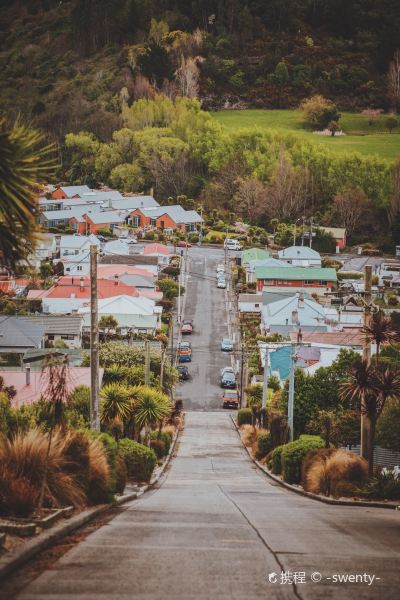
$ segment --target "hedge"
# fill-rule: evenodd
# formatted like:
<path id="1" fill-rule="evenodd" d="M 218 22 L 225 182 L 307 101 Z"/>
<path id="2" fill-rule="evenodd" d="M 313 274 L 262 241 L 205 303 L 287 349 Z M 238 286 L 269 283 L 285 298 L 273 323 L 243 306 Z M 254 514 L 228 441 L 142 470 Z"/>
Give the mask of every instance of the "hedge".
<path id="1" fill-rule="evenodd" d="M 272 470 L 273 473 L 277 475 L 281 474 L 282 466 L 281 459 L 282 461 L 282 452 L 285 446 L 281 445 L 282 446 L 277 446 L 272 452 L 271 457 L 268 463 L 268 467 Z"/>
<path id="2" fill-rule="evenodd" d="M 271 449 L 271 437 L 269 433 L 263 433 L 265 434 L 260 434 L 257 439 L 257 443 L 256 458 L 259 459 L 265 457 Z"/>
<path id="3" fill-rule="evenodd" d="M 163 442 L 165 447 L 165 451 L 164 455 L 167 455 L 169 452 L 171 444 L 171 439 L 170 435 L 166 432 L 162 430 L 161 436 L 159 439 L 159 435 L 158 431 L 153 431 L 152 433 L 151 431 L 150 439 L 152 440 L 156 440 L 160 439 Z"/>
<path id="4" fill-rule="evenodd" d="M 119 446 L 120 452 L 125 461 L 129 476 L 134 478 L 139 481 L 143 481 L 148 482 L 151 478 L 152 474 L 157 462 L 157 457 L 153 450 L 128 438 L 124 438 L 120 440 Z"/>
<path id="5" fill-rule="evenodd" d="M 296 440 L 287 444 L 283 447 L 281 458 L 283 480 L 288 483 L 300 483 L 301 479 L 301 471 L 302 461 L 310 450 L 318 448 L 324 448 L 325 442 L 319 436 L 305 435 Z"/>
<path id="6" fill-rule="evenodd" d="M 237 414 L 237 422 L 239 427 L 245 424 L 252 424 L 252 412 L 250 408 L 240 408 Z"/>

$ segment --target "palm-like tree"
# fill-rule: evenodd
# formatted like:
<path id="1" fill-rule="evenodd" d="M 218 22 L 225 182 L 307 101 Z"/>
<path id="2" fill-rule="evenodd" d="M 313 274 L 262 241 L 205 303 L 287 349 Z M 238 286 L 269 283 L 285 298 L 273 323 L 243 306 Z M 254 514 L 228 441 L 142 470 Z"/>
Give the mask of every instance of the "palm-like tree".
<path id="1" fill-rule="evenodd" d="M 104 386 L 100 391 L 101 407 L 101 422 L 108 424 L 116 423 L 122 425 L 129 419 L 131 412 L 131 392 L 128 386 L 118 383 L 113 383 Z"/>
<path id="2" fill-rule="evenodd" d="M 135 423 L 139 428 L 145 428 L 147 439 L 150 428 L 166 418 L 171 414 L 172 407 L 170 399 L 166 394 L 156 389 L 146 386 L 138 386 L 134 389 L 133 398 L 133 415 Z"/>
<path id="3" fill-rule="evenodd" d="M 55 165 L 49 156 L 53 146 L 43 146 L 43 135 L 17 122 L 12 128 L 7 128 L 4 121 L 0 121 L 0 263 L 13 269 L 21 259 L 26 258 L 35 244 L 38 228 L 36 221 L 38 191 L 41 183 L 49 176 Z"/>
<path id="4" fill-rule="evenodd" d="M 392 320 L 381 310 L 372 314 L 369 325 L 364 326 L 363 330 L 362 330 L 365 337 L 368 342 L 375 342 L 376 346 L 376 353 L 377 359 L 379 362 L 380 351 L 381 347 L 399 341 L 399 334 L 393 327 Z"/>
<path id="5" fill-rule="evenodd" d="M 369 365 L 367 361 L 360 361 L 355 364 L 350 371 L 350 378 L 342 386 L 341 394 L 343 398 L 352 402 L 356 401 L 362 414 L 365 415 L 368 422 L 368 452 L 369 474 L 372 475 L 373 471 L 373 453 L 376 425 L 378 419 L 384 407 L 387 400 L 392 399 L 400 400 L 400 371 L 390 368 L 385 368 L 377 363 Z"/>

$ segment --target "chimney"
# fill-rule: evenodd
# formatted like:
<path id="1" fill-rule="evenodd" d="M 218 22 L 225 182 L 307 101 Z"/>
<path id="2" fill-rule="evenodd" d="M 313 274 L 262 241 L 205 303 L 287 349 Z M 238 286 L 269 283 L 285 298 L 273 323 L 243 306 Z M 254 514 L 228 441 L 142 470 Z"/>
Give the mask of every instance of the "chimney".
<path id="1" fill-rule="evenodd" d="M 114 279 L 115 285 L 118 285 L 119 283 L 119 278 L 118 274 L 115 274 Z"/>
<path id="2" fill-rule="evenodd" d="M 298 301 L 298 308 L 300 309 L 304 309 L 304 294 L 301 293 L 299 296 Z"/>
<path id="3" fill-rule="evenodd" d="M 154 194 L 154 190 L 152 186 L 150 189 L 150 196 L 152 196 L 153 198 Z"/>
<path id="4" fill-rule="evenodd" d="M 82 276 L 80 278 L 80 290 L 83 291 L 84 285 L 84 280 Z"/>
<path id="5" fill-rule="evenodd" d="M 27 364 L 26 367 L 26 385 L 30 385 L 30 373 L 31 369 L 29 364 Z"/>
<path id="6" fill-rule="evenodd" d="M 297 310 L 293 310 L 292 313 L 292 322 L 293 324 L 297 324 L 299 321 L 298 311 Z"/>

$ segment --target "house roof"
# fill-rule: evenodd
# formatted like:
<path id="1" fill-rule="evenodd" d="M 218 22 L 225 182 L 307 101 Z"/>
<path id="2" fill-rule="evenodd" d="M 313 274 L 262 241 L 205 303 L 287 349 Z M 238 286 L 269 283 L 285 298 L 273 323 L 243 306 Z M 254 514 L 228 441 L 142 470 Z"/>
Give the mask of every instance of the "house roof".
<path id="1" fill-rule="evenodd" d="M 167 256 L 170 256 L 171 254 L 167 246 L 160 244 L 156 243 L 152 243 L 147 245 L 144 247 L 144 255 L 155 254 Z"/>
<path id="2" fill-rule="evenodd" d="M 238 295 L 238 302 L 241 303 L 262 303 L 262 294 L 251 294 L 243 293 Z"/>
<path id="3" fill-rule="evenodd" d="M 37 322 L 27 323 L 23 321 L 20 317 L 12 316 L 0 316 L 0 352 L 23 352 L 28 348 L 40 348 L 44 335 L 44 328 L 42 324 Z"/>
<path id="4" fill-rule="evenodd" d="M 151 274 L 148 276 L 144 276 L 140 274 L 124 274 L 120 276 L 120 280 L 128 285 L 132 285 L 138 289 L 141 288 L 145 288 L 149 290 L 155 290 L 155 283 L 154 278 Z"/>
<path id="5" fill-rule="evenodd" d="M 134 297 L 122 294 L 111 298 L 100 299 L 98 303 L 98 309 L 99 315 L 110 314 L 114 315 L 118 319 L 117 314 L 134 314 L 153 315 L 154 313 L 155 302 L 142 296 Z M 79 309 L 79 313 L 82 314 L 90 313 L 90 307 L 83 307 Z"/>
<path id="6" fill-rule="evenodd" d="M 103 315 L 113 314 L 116 318 L 118 322 L 118 326 L 122 328 L 129 328 L 148 329 L 155 330 L 157 327 L 158 320 L 156 315 L 128 314 L 122 314 L 114 315 L 114 313 L 107 313 L 107 312 Z M 84 324 L 85 327 L 90 327 L 90 313 L 83 314 Z"/>
<path id="7" fill-rule="evenodd" d="M 352 346 L 363 347 L 364 337 L 360 328 L 349 328 L 343 331 L 325 332 L 307 332 L 309 331 L 302 332 L 302 341 L 306 343 L 315 343 L 354 347 Z M 297 341 L 297 333 L 290 333 L 291 341 Z"/>
<path id="8" fill-rule="evenodd" d="M 266 259 L 270 257 L 270 253 L 267 250 L 258 248 L 251 248 L 242 251 L 242 262 L 244 263 L 248 263 L 251 262 L 249 261 Z"/>
<path id="9" fill-rule="evenodd" d="M 151 196 L 131 196 L 110 201 L 113 209 L 123 209 L 134 210 L 140 208 L 159 207 L 159 203 Z"/>
<path id="10" fill-rule="evenodd" d="M 262 317 L 265 324 L 268 328 L 272 325 L 286 325 L 291 326 L 299 324 L 301 327 L 306 326 L 322 326 L 327 324 L 328 321 L 338 322 L 338 314 L 335 308 L 322 306 L 313 300 L 306 298 L 301 299 L 299 295 L 297 294 L 291 297 L 264 305 L 262 309 Z M 293 321 L 294 312 L 296 315 L 296 322 Z"/>
<path id="11" fill-rule="evenodd" d="M 13 292 L 15 285 L 15 280 L 11 279 L 6 279 L 8 280 L 0 280 L 0 291 L 7 294 Z"/>
<path id="12" fill-rule="evenodd" d="M 304 246 L 292 246 L 279 251 L 278 252 L 279 258 L 290 259 L 310 259 L 319 260 L 321 259 L 320 254 L 311 248 Z"/>
<path id="13" fill-rule="evenodd" d="M 43 297 L 46 298 L 77 298 L 90 299 L 90 277 L 79 277 L 63 276 L 49 289 Z M 123 294 L 130 296 L 139 296 L 137 290 L 133 286 L 129 286 L 119 281 L 115 282 L 108 279 L 98 279 L 97 284 L 99 299 L 114 297 Z"/>
<path id="14" fill-rule="evenodd" d="M 30 384 L 26 385 L 26 371 L 10 371 L 2 370 L 1 375 L 6 386 L 12 386 L 16 389 L 17 393 L 15 397 L 10 400 L 12 405 L 15 409 L 24 404 L 31 404 L 36 401 L 38 401 L 45 391 L 47 384 L 46 377 L 42 375 L 41 371 L 30 371 Z M 90 387 L 91 383 L 91 373 L 90 368 L 76 367 L 70 367 L 67 387 L 69 393 L 81 384 Z M 101 385 L 104 369 L 99 368 L 99 383 Z"/>
<path id="15" fill-rule="evenodd" d="M 100 212 L 87 213 L 87 217 L 95 224 L 122 223 L 125 221 L 126 214 L 121 215 L 121 212 L 115 211 L 98 211 Z"/>
<path id="16" fill-rule="evenodd" d="M 142 266 L 147 265 L 158 266 L 158 260 L 157 256 L 152 256 L 140 254 L 124 255 L 113 254 L 111 255 L 106 255 L 101 257 L 98 264 L 105 265 L 112 265 L 116 264 L 121 265 L 138 265 Z"/>
<path id="17" fill-rule="evenodd" d="M 84 245 L 89 244 L 96 245 L 100 246 L 100 242 L 94 234 L 90 234 L 89 236 L 79 235 L 62 235 L 60 238 L 60 249 L 81 249 Z"/>
<path id="18" fill-rule="evenodd" d="M 286 280 L 301 281 L 306 280 L 337 281 L 337 274 L 335 268 L 317 268 L 293 267 L 285 268 L 284 273 L 280 267 L 255 267 L 256 279 Z"/>
<path id="19" fill-rule="evenodd" d="M 80 196 L 86 193 L 91 192 L 90 188 L 86 185 L 83 185 L 79 186 L 60 186 L 53 191 L 58 191 L 56 190 L 60 189 L 70 198 L 76 195 L 80 195 Z"/>
<path id="20" fill-rule="evenodd" d="M 83 194 L 82 199 L 90 201 L 94 200 L 97 201 L 116 200 L 123 199 L 122 194 L 117 190 L 106 190 L 108 191 L 100 190 L 91 190 Z"/>
<path id="21" fill-rule="evenodd" d="M 248 270 L 252 272 L 255 270 L 255 267 L 262 266 L 266 266 L 284 268 L 290 268 L 290 264 L 287 262 L 279 260 L 275 258 L 269 257 L 271 258 L 249 260 L 248 265 Z"/>
<path id="22" fill-rule="evenodd" d="M 83 221 L 82 216 L 87 211 L 87 207 L 83 206 L 68 210 L 63 210 L 45 211 L 41 213 L 46 221 L 63 220 L 69 220 L 75 217 L 79 221 Z"/>
<path id="23" fill-rule="evenodd" d="M 154 280 L 155 276 L 152 272 L 142 268 L 129 265 L 110 265 L 98 264 L 98 276 L 102 278 L 108 279 L 115 278 L 115 275 L 118 275 L 119 277 L 127 275 L 139 275 L 150 278 Z"/>
<path id="24" fill-rule="evenodd" d="M 35 315 L 37 316 L 19 317 L 22 323 L 24 322 L 28 324 L 36 324 L 42 326 L 45 334 L 60 334 L 79 335 L 82 327 L 82 317 L 79 315 Z"/>
<path id="25" fill-rule="evenodd" d="M 201 222 L 201 217 L 196 211 L 192 210 L 186 211 L 182 206 L 178 205 L 171 205 L 167 206 L 163 206 L 144 208 L 140 208 L 140 210 L 145 217 L 156 219 L 165 214 L 169 215 L 172 220 L 177 224 Z"/>
<path id="26" fill-rule="evenodd" d="M 105 255 L 112 254 L 123 255 L 138 254 L 138 247 L 136 244 L 128 243 L 129 239 L 119 239 L 115 240 L 109 241 L 103 246 L 103 251 Z"/>

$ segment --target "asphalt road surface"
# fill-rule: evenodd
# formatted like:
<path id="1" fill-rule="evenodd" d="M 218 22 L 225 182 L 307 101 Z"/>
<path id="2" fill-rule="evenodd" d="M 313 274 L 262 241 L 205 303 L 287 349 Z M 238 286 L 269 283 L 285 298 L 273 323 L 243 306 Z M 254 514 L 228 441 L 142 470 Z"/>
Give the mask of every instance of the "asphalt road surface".
<path id="1" fill-rule="evenodd" d="M 320 599 L 394 600 L 399 598 L 400 559 L 400 513 L 393 510 L 326 505 L 300 496 L 281 487 L 256 469 L 243 449 L 230 419 L 229 411 L 219 410 L 218 370 L 227 362 L 218 348 L 220 339 L 227 331 L 223 290 L 216 290 L 213 269 L 222 254 L 215 250 L 193 248 L 191 254 L 189 287 L 185 314 L 194 318 L 192 380 L 181 387 L 187 413 L 185 428 L 172 466 L 156 489 L 126 506 L 126 510 L 78 544 L 23 589 L 17 597 L 22 600 L 258 600 L 281 598 Z M 347 583 L 335 581 L 350 576 L 358 579 Z"/>

